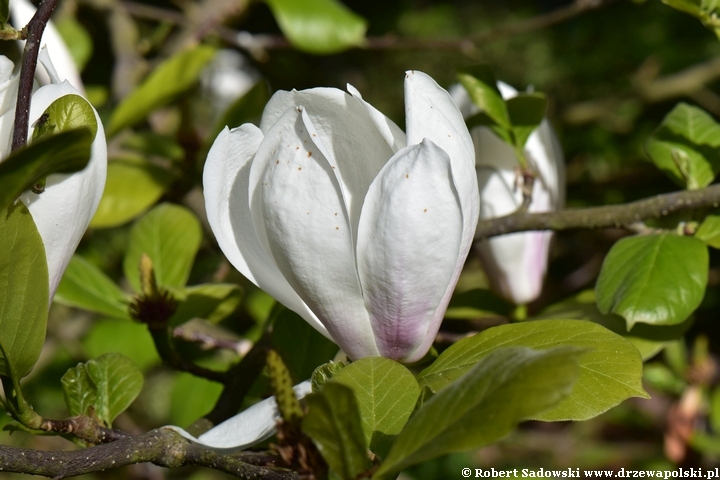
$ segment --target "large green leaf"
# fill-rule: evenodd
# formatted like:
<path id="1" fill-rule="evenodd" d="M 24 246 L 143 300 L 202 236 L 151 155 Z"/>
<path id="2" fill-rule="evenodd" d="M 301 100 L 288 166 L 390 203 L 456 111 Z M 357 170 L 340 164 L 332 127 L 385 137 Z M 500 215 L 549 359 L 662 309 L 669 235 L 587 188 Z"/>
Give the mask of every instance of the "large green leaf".
<path id="1" fill-rule="evenodd" d="M 576 295 L 561 302 L 550 306 L 537 315 L 533 316 L 533 320 L 552 319 L 562 319 L 585 320 L 597 323 L 630 341 L 639 351 L 644 361 L 652 357 L 673 342 L 682 337 L 692 324 L 692 318 L 680 324 L 672 325 L 657 325 L 638 323 L 629 331 L 623 318 L 612 313 L 604 314 L 598 310 L 597 305 L 595 291 L 590 289 L 581 292 Z"/>
<path id="2" fill-rule="evenodd" d="M 378 357 L 368 357 L 352 363 L 333 376 L 332 381 L 346 385 L 352 389 L 358 404 L 366 447 L 381 458 L 387 454 L 393 439 L 403 428 L 414 409 L 421 390 L 413 374 L 401 364 L 386 358 Z"/>
<path id="3" fill-rule="evenodd" d="M 679 184 L 690 189 L 702 188 L 710 184 L 720 168 L 720 125 L 707 113 L 701 109 L 681 102 L 666 116 L 661 124 L 646 143 L 646 150 L 655 164 Z"/>
<path id="4" fill-rule="evenodd" d="M 170 422 L 175 425 L 184 426 L 188 426 L 211 411 L 222 391 L 223 385 L 185 372 L 177 374 L 172 386 L 170 404 Z M 157 392 L 160 394 L 167 394 L 167 392 Z"/>
<path id="5" fill-rule="evenodd" d="M 44 179 L 51 173 L 72 173 L 84 169 L 90 159 L 91 146 L 94 136 L 89 128 L 83 127 L 38 139 L 29 145 L 11 153 L 9 157 L 0 163 L 0 210 L 4 210 L 25 191 L 39 184 L 44 183 Z"/>
<path id="6" fill-rule="evenodd" d="M 464 69 L 459 72 L 457 77 L 462 86 L 466 89 L 472 101 L 476 105 L 494 122 L 505 130 L 509 130 L 511 126 L 509 113 L 507 107 L 497 86 L 497 82 L 491 70 L 486 66 L 476 66 L 468 69 Z"/>
<path id="7" fill-rule="evenodd" d="M 88 415 L 93 414 L 107 426 L 111 425 L 113 420 L 129 406 L 141 391 L 143 383 L 143 375 L 133 361 L 118 353 L 108 353 L 68 370 L 62 379 L 62 383 L 67 405 L 71 415 Z"/>
<path id="8" fill-rule="evenodd" d="M 283 33 L 294 47 L 313 54 L 328 54 L 337 53 L 352 47 L 363 45 L 365 41 L 366 21 L 361 17 L 349 10 L 341 3 L 335 0 L 265 0 L 270 7 Z"/>
<path id="9" fill-rule="evenodd" d="M 147 78 L 117 106 L 108 124 L 107 135 L 111 137 L 124 128 L 131 126 L 143 119 L 152 111 L 171 102 L 178 95 L 192 87 L 198 80 L 200 73 L 215 54 L 215 48 L 205 45 L 201 45 L 177 54 L 157 66 Z"/>
<path id="10" fill-rule="evenodd" d="M 305 400 L 308 406 L 308 412 L 303 421 L 302 428 L 313 440 L 331 469 L 343 480 L 353 480 L 360 473 L 368 469 L 370 465 L 366 450 L 357 402 L 353 394 L 353 390 L 341 384 L 330 382 L 325 384 L 320 392 L 309 395 Z"/>
<path id="11" fill-rule="evenodd" d="M 61 97 L 51 103 L 46 109 L 41 117 L 35 124 L 33 132 L 33 141 L 39 138 L 84 127 L 90 130 L 93 141 L 97 132 L 97 120 L 94 110 L 87 100 L 79 95 L 73 94 L 69 94 Z"/>
<path id="12" fill-rule="evenodd" d="M 195 215 L 185 208 L 172 204 L 164 203 L 156 207 L 136 222 L 131 231 L 129 248 L 124 259 L 123 266 L 126 277 L 136 291 L 140 291 L 139 268 L 140 259 L 143 253 L 147 254 L 153 262 L 156 280 L 159 286 L 181 289 L 185 286 L 196 254 L 199 248 L 202 235 L 200 224 Z"/>
<path id="13" fill-rule="evenodd" d="M 170 319 L 170 325 L 176 326 L 196 318 L 204 319 L 212 323 L 218 323 L 236 310 L 242 299 L 242 289 L 236 284 L 204 284 L 185 288 L 185 298 L 179 305 L 177 310 Z"/>
<path id="14" fill-rule="evenodd" d="M 129 296 L 124 292 L 96 266 L 79 255 L 74 255 L 70 262 L 59 285 L 54 299 L 59 303 L 100 313 L 115 318 L 130 319 L 128 312 Z"/>
<path id="15" fill-rule="evenodd" d="M 557 405 L 536 417 L 545 420 L 584 420 L 594 417 L 630 397 L 647 397 L 642 387 L 642 360 L 636 348 L 620 336 L 595 323 L 575 320 L 543 320 L 497 326 L 459 341 L 443 352 L 434 363 L 421 372 L 418 378 L 421 387 L 428 387 L 436 392 L 442 389 L 462 375 L 481 359 L 501 347 L 520 346 L 541 350 L 562 346 L 584 347 L 588 351 L 578 359 L 580 370 L 572 393 Z"/>
<path id="16" fill-rule="evenodd" d="M 500 348 L 484 357 L 462 376 L 428 400 L 411 418 L 396 439 L 387 457 L 376 472 L 374 479 L 391 479 L 405 467 L 449 453 L 477 448 L 497 440 L 509 432 L 523 419 L 539 416 L 542 412 L 555 405 L 570 393 L 579 372 L 578 357 L 584 350 L 576 347 L 557 347 L 542 351 L 519 347 Z"/>
<path id="17" fill-rule="evenodd" d="M 616 243 L 605 258 L 596 286 L 598 308 L 603 313 L 615 313 L 625 318 L 629 330 L 636 323 L 646 323 L 662 325 L 678 324 L 686 320 L 699 305 L 704 295 L 708 277 L 708 251 L 704 243 L 696 238 L 665 233 L 653 235 L 637 236 L 625 238 Z"/>
<path id="18" fill-rule="evenodd" d="M 119 226 L 135 218 L 156 203 L 172 182 L 174 178 L 170 172 L 141 159 L 122 159 L 109 162 L 107 180 L 104 192 L 97 210 L 89 226 L 95 228 L 103 228 Z"/>
<path id="19" fill-rule="evenodd" d="M 45 337 L 48 312 L 49 284 L 47 263 L 43 243 L 30 213 L 22 203 L 3 209 L 0 216 L 0 286 L 0 342 L 7 356 L 0 355 L 0 375 L 10 377 L 11 373 L 8 362 L 19 377 L 24 377 L 31 371 L 41 352 Z"/>
<path id="20" fill-rule="evenodd" d="M 310 378 L 316 368 L 334 358 L 339 350 L 338 346 L 318 332 L 297 314 L 282 306 L 278 306 L 278 312 L 274 320 L 272 339 L 275 350 L 279 352 L 283 360 L 288 367 L 295 381 L 299 382 Z"/>
<path id="21" fill-rule="evenodd" d="M 110 319 L 101 319 L 93 322 L 88 333 L 82 341 L 88 357 L 95 358 L 107 353 L 120 353 L 131 359 L 143 370 L 161 363 L 153 340 L 146 325 L 131 321 Z"/>

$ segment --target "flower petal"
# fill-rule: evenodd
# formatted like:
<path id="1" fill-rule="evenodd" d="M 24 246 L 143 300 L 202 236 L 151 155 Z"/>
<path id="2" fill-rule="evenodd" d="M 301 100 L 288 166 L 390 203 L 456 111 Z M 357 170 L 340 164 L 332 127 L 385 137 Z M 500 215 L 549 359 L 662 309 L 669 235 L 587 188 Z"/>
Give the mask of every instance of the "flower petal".
<path id="1" fill-rule="evenodd" d="M 465 257 L 460 258 L 464 222 L 448 154 L 426 138 L 418 145 L 408 146 L 393 157 L 370 188 L 362 214 L 358 242 L 358 267 L 367 306 L 381 355 L 406 362 L 416 361 L 424 355 L 435 337 L 449 300 L 447 293 L 453 289 Z"/>
<path id="2" fill-rule="evenodd" d="M 231 263 L 246 277 L 287 307 L 299 314 L 325 336 L 330 336 L 324 327 L 284 278 L 274 261 L 263 248 L 254 229 L 249 200 L 249 180 L 250 168 L 254 155 L 263 139 L 263 133 L 252 124 L 245 124 L 233 130 L 223 130 L 209 151 L 203 174 L 203 185 L 208 221 L 221 249 Z"/>
<path id="3" fill-rule="evenodd" d="M 275 433 L 277 421 L 281 418 L 275 397 L 270 397 L 254 405 L 235 416 L 223 422 L 196 438 L 181 428 L 174 426 L 165 427 L 180 433 L 183 437 L 217 451 L 224 453 L 229 453 L 242 450 L 261 442 Z M 311 381 L 305 381 L 294 387 L 295 395 L 300 399 L 312 392 Z"/>
<path id="4" fill-rule="evenodd" d="M 313 141 L 332 165 L 336 166 L 337 174 L 342 186 L 344 197 L 351 220 L 351 227 L 355 238 L 362 205 L 369 186 L 380 170 L 394 153 L 383 134 L 376 126 L 376 119 L 372 118 L 367 109 L 354 98 L 345 92 L 332 88 L 316 88 L 302 91 L 280 91 L 274 94 L 264 111 L 260 127 L 265 133 L 291 106 L 303 105 L 306 113 L 316 130 Z"/>
<path id="5" fill-rule="evenodd" d="M 406 134 L 390 119 L 370 104 L 363 100 L 362 96 L 356 88 L 349 84 L 347 86 L 348 92 L 365 108 L 370 118 L 382 136 L 391 148 L 394 153 L 407 145 L 407 141 Z"/>
<path id="6" fill-rule="evenodd" d="M 107 148 L 103 126 L 96 111 L 97 133 L 91 148 L 91 158 L 85 170 L 71 174 L 53 174 L 48 176 L 44 192 L 38 195 L 28 191 L 24 193 L 20 197 L 31 213 L 44 243 L 47 257 L 50 283 L 50 301 L 54 295 L 57 286 L 68 264 L 99 204 L 105 185 L 107 170 Z M 79 92 L 68 83 L 48 85 L 37 90 L 32 98 L 29 118 L 30 124 L 34 123 L 51 103 L 60 97 L 71 94 L 79 95 Z"/>
<path id="7" fill-rule="evenodd" d="M 377 353 L 355 266 L 353 238 L 341 188 L 332 166 L 314 142 L 312 121 L 303 114 L 304 108 L 292 106 L 266 133 L 265 139 L 259 148 L 251 169 L 250 184 L 251 209 L 257 232 L 265 229 L 267 245 L 281 271 L 290 284 L 325 326 L 332 337 L 351 358 L 359 358 Z"/>

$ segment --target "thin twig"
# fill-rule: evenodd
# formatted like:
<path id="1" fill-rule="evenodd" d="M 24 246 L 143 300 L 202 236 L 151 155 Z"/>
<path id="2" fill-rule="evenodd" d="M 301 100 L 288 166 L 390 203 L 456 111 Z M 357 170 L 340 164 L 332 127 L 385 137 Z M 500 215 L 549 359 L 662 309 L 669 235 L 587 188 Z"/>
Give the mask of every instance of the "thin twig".
<path id="1" fill-rule="evenodd" d="M 592 229 L 611 227 L 632 229 L 632 225 L 644 220 L 663 217 L 669 214 L 686 210 L 707 207 L 720 207 L 720 183 L 698 190 L 689 190 L 660 195 L 624 204 L 576 209 L 542 213 L 528 213 L 520 211 L 506 216 L 479 221 L 475 239 L 482 239 L 508 233 L 537 230 L 547 230 Z"/>
<path id="2" fill-rule="evenodd" d="M 19 82 L 14 124 L 12 147 L 13 151 L 26 145 L 29 127 L 29 115 L 32 92 L 40 45 L 44 30 L 59 0 L 43 0 L 27 26 L 27 38 L 24 50 Z"/>

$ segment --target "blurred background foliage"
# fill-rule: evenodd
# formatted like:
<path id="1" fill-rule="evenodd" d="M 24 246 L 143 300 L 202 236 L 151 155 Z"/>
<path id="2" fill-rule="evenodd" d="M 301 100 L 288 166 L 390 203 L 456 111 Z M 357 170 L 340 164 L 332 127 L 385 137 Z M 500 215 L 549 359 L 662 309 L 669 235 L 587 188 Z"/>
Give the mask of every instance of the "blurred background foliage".
<path id="1" fill-rule="evenodd" d="M 137 282 L 122 264 L 131 243 L 133 224 L 158 203 L 182 204 L 198 218 L 203 234 L 186 285 L 217 283 L 241 285 L 241 293 L 201 317 L 180 327 L 183 356 L 214 369 L 234 364 L 260 334 L 275 302 L 243 278 L 226 262 L 206 224 L 201 192 L 201 174 L 205 154 L 222 125 L 257 120 L 270 93 L 280 89 L 354 85 L 370 103 L 403 126 L 403 71 L 410 69 L 425 71 L 446 88 L 455 82 L 456 68 L 479 63 L 490 64 L 498 78 L 520 89 L 528 87 L 549 94 L 549 115 L 564 148 L 568 172 L 568 206 L 573 207 L 619 203 L 678 189 L 646 159 L 642 144 L 679 100 L 697 104 L 720 119 L 720 41 L 694 18 L 656 1 L 603 1 L 604 6 L 544 28 L 505 34 L 500 29 L 569 8 L 570 2 L 559 0 L 396 0 L 347 0 L 342 3 L 367 22 L 367 46 L 329 55 L 307 54 L 288 45 L 269 6 L 261 2 L 214 0 L 162 1 L 62 0 L 54 18 L 80 66 L 89 98 L 98 109 L 109 132 L 110 169 L 105 198 L 77 254 L 130 294 Z M 653 400 L 631 400 L 595 419 L 578 424 L 528 422 L 500 443 L 473 453 L 449 456 L 404 472 L 405 479 L 459 478 L 461 467 L 530 468 L 665 468 L 675 465 L 715 467 L 720 463 L 720 396 L 716 391 L 715 355 L 720 351 L 717 313 L 720 302 L 720 257 L 712 250 L 709 288 L 683 342 L 656 342 L 647 348 L 646 384 Z M 115 425 L 133 434 L 166 424 L 188 425 L 211 409 L 221 390 L 219 384 L 162 367 L 146 327 L 116 315 L 101 315 L 74 308 L 60 289 L 59 300 L 52 307 L 46 347 L 37 366 L 25 383 L 27 397 L 45 417 L 66 417 L 60 378 L 69 367 L 107 352 L 120 352 L 132 358 L 145 373 L 145 386 L 135 403 L 117 418 Z M 533 315 L 561 301 L 577 315 L 597 315 L 592 299 L 583 303 L 582 293 L 593 286 L 606 251 L 626 232 L 608 229 L 558 233 L 543 296 L 529 308 Z M 507 321 L 508 307 L 486 293 L 460 308 L 451 309 L 439 337 L 449 343 L 464 333 Z M 83 478 L 223 478 L 223 474 L 201 470 L 164 471 L 151 465 L 140 465 Z M 3 443 L 46 449 L 69 448 L 62 438 L 1 433 Z M 488 285 L 472 255 L 458 288 L 458 296 Z M 183 63 L 168 66 L 168 61 L 199 42 L 222 50 L 193 51 Z M 136 95 L 128 105 L 144 114 L 136 119 L 118 119 L 128 95 Z M 253 386 L 253 398 L 267 394 L 267 385 L 262 380 Z M 156 85 L 142 96 L 142 83 Z M 675 224 L 680 218 L 665 219 L 663 225 Z M 168 77 L 150 80 L 160 70 Z M 652 358 L 653 353 L 668 345 L 664 353 Z"/>

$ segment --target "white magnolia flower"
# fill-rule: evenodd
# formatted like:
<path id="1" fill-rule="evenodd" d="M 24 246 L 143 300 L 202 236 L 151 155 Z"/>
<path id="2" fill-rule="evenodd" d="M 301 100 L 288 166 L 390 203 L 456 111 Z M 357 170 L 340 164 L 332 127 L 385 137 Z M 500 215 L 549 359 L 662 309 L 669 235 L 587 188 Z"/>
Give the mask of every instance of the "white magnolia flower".
<path id="1" fill-rule="evenodd" d="M 514 233 L 495 237 L 478 243 L 477 247 L 492 288 L 503 297 L 519 305 L 525 304 L 535 299 L 540 295 L 547 266 L 550 243 L 553 233 L 549 231 Z M 481 199 L 480 219 L 488 219 L 509 214 L 517 210 L 522 203 L 522 192 L 516 185 L 518 161 L 512 148 L 487 127 L 474 127 L 471 132 L 475 147 L 478 181 Z M 529 137 L 525 146 L 526 157 L 538 174 L 534 184 L 529 212 L 547 212 L 562 208 L 564 201 L 565 178 L 563 152 L 549 122 L 545 119 Z M 458 85 L 450 91 L 466 117 L 478 112 L 478 108 L 472 103 L 465 89 Z M 517 90 L 499 81 L 498 86 L 504 99 L 515 97 Z"/>
<path id="2" fill-rule="evenodd" d="M 107 150 L 103 126 L 96 111 L 97 133 L 91 148 L 91 160 L 84 170 L 71 174 L 53 174 L 47 177 L 44 193 L 38 194 L 27 191 L 19 198 L 28 208 L 39 231 L 45 247 L 49 274 L 50 300 L 52 300 L 60 280 L 98 205 L 104 189 L 107 167 Z M 19 76 L 13 73 L 13 62 L 0 55 L 0 158 L 6 158 L 10 152 Z M 39 53 L 38 68 L 48 75 L 53 83 L 41 87 L 35 91 L 32 97 L 29 119 L 32 126 L 52 102 L 66 95 L 80 93 L 67 82 L 60 82 L 46 49 Z M 33 133 L 30 127 L 29 136 Z"/>
<path id="3" fill-rule="evenodd" d="M 225 255 L 239 271 L 341 346 L 351 359 L 379 355 L 410 363 L 423 357 L 431 346 L 470 247 L 478 219 L 479 203 L 472 141 L 459 110 L 446 91 L 425 74 L 413 70 L 406 75 L 405 92 L 407 135 L 348 85 L 349 94 L 331 87 L 276 93 L 265 108 L 259 129 L 249 123 L 232 130 L 224 129 L 210 150 L 204 173 L 204 189 L 209 222 Z"/>

